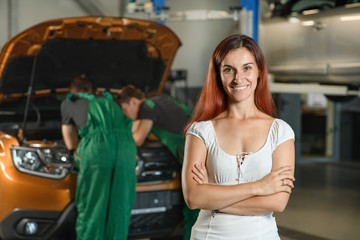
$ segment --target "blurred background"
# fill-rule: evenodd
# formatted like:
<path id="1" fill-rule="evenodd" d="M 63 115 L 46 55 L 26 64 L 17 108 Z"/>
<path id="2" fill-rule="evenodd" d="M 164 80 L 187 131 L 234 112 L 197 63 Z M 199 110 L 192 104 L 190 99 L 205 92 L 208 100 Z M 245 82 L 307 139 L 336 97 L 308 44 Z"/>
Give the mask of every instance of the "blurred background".
<path id="1" fill-rule="evenodd" d="M 352 239 L 360 239 L 360 94 L 360 1 L 352 0 L 334 1 L 318 0 L 251 0 L 245 1 L 231 0 L 62 0 L 0 0 L 0 48 L 4 45 L 10 38 L 29 27 L 45 20 L 78 16 L 106 16 L 139 18 L 158 22 L 167 26 L 174 31 L 182 43 L 174 60 L 166 87 L 167 91 L 190 107 L 194 106 L 205 79 L 211 54 L 220 40 L 233 33 L 243 33 L 252 37 L 262 46 L 268 66 L 270 87 L 279 112 L 279 117 L 289 123 L 295 131 L 296 156 L 295 187 L 286 210 L 276 216 L 282 239 L 335 239 L 339 240 Z"/>

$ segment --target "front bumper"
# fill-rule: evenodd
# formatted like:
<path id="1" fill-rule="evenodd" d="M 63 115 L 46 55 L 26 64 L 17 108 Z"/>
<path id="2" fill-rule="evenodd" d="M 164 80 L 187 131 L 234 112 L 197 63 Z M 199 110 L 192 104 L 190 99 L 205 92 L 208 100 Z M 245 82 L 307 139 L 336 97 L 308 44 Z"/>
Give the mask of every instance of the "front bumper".
<path id="1" fill-rule="evenodd" d="M 183 216 L 182 211 L 183 203 L 181 190 L 168 190 L 166 191 L 142 192 L 138 193 L 133 207 L 129 233 L 129 238 L 141 238 L 158 237 L 171 239 L 170 237 L 176 236 L 182 234 Z"/>
<path id="2" fill-rule="evenodd" d="M 180 189 L 174 190 L 143 192 L 137 193 L 135 202 L 133 207 L 129 233 L 129 239 L 154 237 L 169 238 L 176 236 L 182 235 L 183 216 L 182 211 L 183 203 Z M 75 202 L 72 201 L 63 212 L 57 211 L 44 211 L 34 210 L 16 209 L 9 214 L 0 224 L 0 239 L 6 240 L 19 239 L 33 240 L 54 239 L 60 239 L 75 240 L 75 231 L 76 211 Z M 36 222 L 38 229 L 37 233 L 32 235 L 26 234 L 25 225 L 28 222 Z"/>
<path id="3" fill-rule="evenodd" d="M 33 240 L 54 239 L 66 239 L 70 240 L 75 239 L 75 229 L 76 209 L 75 204 L 72 200 L 67 206 L 64 211 L 49 211 L 39 210 L 17 209 L 13 210 L 0 224 L 0 239 L 6 240 L 19 239 L 29 239 Z M 30 234 L 26 234 L 26 224 L 30 222 L 36 223 L 37 227 L 36 233 Z M 52 238 L 52 236 L 57 236 L 57 238 Z"/>

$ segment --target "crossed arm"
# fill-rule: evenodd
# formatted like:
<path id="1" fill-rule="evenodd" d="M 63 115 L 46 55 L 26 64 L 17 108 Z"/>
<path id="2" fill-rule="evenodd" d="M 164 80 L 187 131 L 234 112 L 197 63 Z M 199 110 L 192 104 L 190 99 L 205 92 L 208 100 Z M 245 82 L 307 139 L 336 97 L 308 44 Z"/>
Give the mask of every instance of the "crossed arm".
<path id="1" fill-rule="evenodd" d="M 222 212 L 241 215 L 254 215 L 272 211 L 276 212 L 280 212 L 284 210 L 288 201 L 293 186 L 294 176 L 294 145 L 293 140 L 289 140 L 279 145 L 273 154 L 273 169 L 271 173 L 258 181 L 228 186 L 214 185 L 207 183 L 207 174 L 205 166 L 205 162 L 207 155 L 207 151 L 204 143 L 198 138 L 192 135 L 187 135 L 185 145 L 185 152 L 182 173 L 182 182 L 184 197 L 186 202 L 191 209 L 196 209 L 196 208 L 212 210 L 218 209 Z"/>

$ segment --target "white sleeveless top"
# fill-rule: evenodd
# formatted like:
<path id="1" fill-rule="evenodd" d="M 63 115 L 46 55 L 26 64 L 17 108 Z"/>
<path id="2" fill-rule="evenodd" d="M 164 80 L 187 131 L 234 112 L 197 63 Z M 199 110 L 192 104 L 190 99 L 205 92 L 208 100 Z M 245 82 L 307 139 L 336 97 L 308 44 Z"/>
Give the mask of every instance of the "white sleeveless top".
<path id="1" fill-rule="evenodd" d="M 285 122 L 279 119 L 275 119 L 270 128 L 265 144 L 258 151 L 249 153 L 238 153 L 244 154 L 244 158 L 239 160 L 242 164 L 238 167 L 237 156 L 228 154 L 222 150 L 217 141 L 215 130 L 211 121 L 195 122 L 186 132 L 199 138 L 204 142 L 208 152 L 207 161 L 206 165 L 209 179 L 209 183 L 220 185 L 232 185 L 249 182 L 253 182 L 261 179 L 272 171 L 272 154 L 278 145 L 289 139 L 294 139 L 294 133 L 291 127 Z M 245 216 L 220 213 L 214 213 L 209 210 L 201 210 L 198 218 L 192 229 L 191 239 L 194 240 L 255 240 L 273 240 L 280 239 L 277 232 L 277 228 L 275 220 L 271 212 L 263 214 L 251 216 Z"/>

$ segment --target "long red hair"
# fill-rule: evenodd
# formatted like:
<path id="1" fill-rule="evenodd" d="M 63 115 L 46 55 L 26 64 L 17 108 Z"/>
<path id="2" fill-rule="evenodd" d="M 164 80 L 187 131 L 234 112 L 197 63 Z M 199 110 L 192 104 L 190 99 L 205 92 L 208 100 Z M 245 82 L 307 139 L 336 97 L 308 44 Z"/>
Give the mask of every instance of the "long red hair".
<path id="1" fill-rule="evenodd" d="M 208 71 L 206 79 L 193 113 L 185 129 L 185 133 L 194 122 L 210 120 L 214 118 L 228 108 L 228 102 L 227 95 L 223 88 L 220 73 L 220 69 L 221 63 L 227 54 L 232 50 L 239 48 L 247 48 L 254 55 L 257 66 L 259 70 L 259 75 L 257 87 L 255 91 L 255 104 L 259 110 L 273 117 L 277 116 L 276 109 L 269 88 L 267 78 L 267 69 L 264 55 L 256 42 L 251 38 L 245 35 L 234 34 L 221 41 L 215 49 L 211 57 Z"/>

